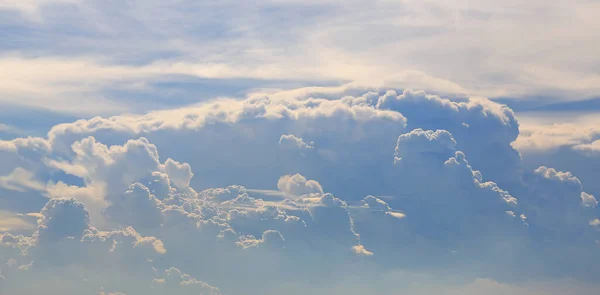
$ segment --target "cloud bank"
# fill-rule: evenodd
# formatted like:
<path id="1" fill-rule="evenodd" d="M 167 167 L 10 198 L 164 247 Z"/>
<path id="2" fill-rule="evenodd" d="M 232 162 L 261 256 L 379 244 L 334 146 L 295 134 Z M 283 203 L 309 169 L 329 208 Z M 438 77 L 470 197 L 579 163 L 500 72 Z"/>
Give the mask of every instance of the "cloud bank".
<path id="1" fill-rule="evenodd" d="M 13 294 L 85 294 L 281 294 L 283 289 L 295 294 L 357 294 L 361 292 L 407 292 L 411 294 L 478 294 L 493 289 L 530 295 L 545 289 L 559 294 L 550 282 L 567 281 L 583 294 L 599 290 L 592 281 L 599 270 L 598 201 L 575 174 L 548 166 L 529 168 L 513 145 L 519 134 L 519 124 L 511 108 L 483 99 L 449 99 L 409 89 L 370 89 L 358 88 L 311 89 L 252 96 L 244 100 L 216 100 L 196 106 L 146 114 L 85 119 L 54 126 L 45 137 L 29 137 L 0 142 L 0 205 L 23 221 L 0 233 L 1 291 Z M 421 286 L 410 285 L 410 281 L 422 282 Z"/>

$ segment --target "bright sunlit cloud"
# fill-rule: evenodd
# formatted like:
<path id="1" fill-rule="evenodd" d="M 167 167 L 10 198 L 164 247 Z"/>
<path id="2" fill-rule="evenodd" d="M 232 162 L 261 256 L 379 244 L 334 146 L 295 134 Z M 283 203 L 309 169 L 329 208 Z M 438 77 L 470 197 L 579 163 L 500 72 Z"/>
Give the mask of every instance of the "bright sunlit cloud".
<path id="1" fill-rule="evenodd" d="M 600 128 L 599 39 L 593 34 L 600 29 L 600 2 L 584 0 L 566 1 L 308 1 L 289 0 L 241 1 L 75 0 L 0 1 L 0 285 L 0 294 L 97 295 L 202 294 L 206 295 L 407 294 L 599 294 L 600 252 Z"/>

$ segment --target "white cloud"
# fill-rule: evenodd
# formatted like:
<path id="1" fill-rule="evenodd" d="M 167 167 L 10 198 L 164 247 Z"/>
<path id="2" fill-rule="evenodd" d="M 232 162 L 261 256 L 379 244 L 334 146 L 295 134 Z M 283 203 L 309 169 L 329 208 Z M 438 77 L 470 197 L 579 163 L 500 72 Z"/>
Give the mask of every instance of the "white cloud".
<path id="1" fill-rule="evenodd" d="M 293 175 L 286 175 L 282 177 L 278 180 L 277 186 L 279 190 L 285 193 L 290 194 L 293 196 L 301 196 L 306 194 L 317 193 L 323 193 L 323 189 L 319 183 L 313 180 L 308 180 L 303 176 L 299 174 Z"/>
<path id="2" fill-rule="evenodd" d="M 5 234 L 0 236 L 0 255 L 11 254 L 6 272 L 10 277 L 4 288 L 9 293 L 17 292 L 38 293 L 44 290 L 52 290 L 50 294 L 76 294 L 86 290 L 98 290 L 104 283 L 108 287 L 131 289 L 142 279 L 149 285 L 153 271 L 148 261 L 167 252 L 161 241 L 153 237 L 142 237 L 132 227 L 108 232 L 99 231 L 89 225 L 89 215 L 83 204 L 73 199 L 52 199 L 41 211 L 37 229 L 31 236 Z M 61 282 L 61 286 L 54 288 L 49 287 L 57 282 Z M 119 279 L 124 273 L 129 273 L 126 279 Z M 32 284 L 31 278 L 37 278 Z M 110 281 L 105 278 L 114 277 Z"/>
<path id="3" fill-rule="evenodd" d="M 584 283 L 600 272 L 598 252 L 597 166 L 599 133 L 594 115 L 553 125 L 531 119 L 518 121 L 512 109 L 481 97 L 545 97 L 563 99 L 589 98 L 600 94 L 596 65 L 600 43 L 589 35 L 599 29 L 598 4 L 588 1 L 457 1 L 449 4 L 443 1 L 260 1 L 248 4 L 237 1 L 132 1 L 122 2 L 54 0 L 0 1 L 6 43 L 0 41 L 0 103 L 87 115 L 87 119 L 53 126 L 45 137 L 26 137 L 0 141 L 0 293 L 15 294 L 283 294 L 371 294 L 375 293 L 444 294 L 598 294 L 598 285 Z M 24 137 L 28 118 L 0 122 L 0 131 Z M 145 115 L 118 115 L 130 112 L 142 113 L 160 108 Z"/>
<path id="4" fill-rule="evenodd" d="M 582 192 L 581 194 L 582 204 L 587 207 L 590 207 L 595 208 L 598 204 L 598 202 L 593 195 L 591 195 L 585 192 Z"/>
<path id="5" fill-rule="evenodd" d="M 581 151 L 585 153 L 589 153 L 594 155 L 596 155 L 592 153 L 596 153 L 600 152 L 600 140 L 596 140 L 592 142 L 585 144 L 581 144 L 573 146 L 574 149 L 577 150 Z"/>
<path id="6" fill-rule="evenodd" d="M 314 143 L 312 142 L 306 143 L 303 139 L 290 134 L 285 134 L 280 137 L 279 142 L 282 148 L 289 149 L 296 149 L 300 150 L 305 149 L 313 149 L 314 147 Z"/>
<path id="7" fill-rule="evenodd" d="M 365 256 L 369 256 L 373 255 L 373 253 L 365 249 L 366 248 L 362 245 L 355 245 L 357 246 L 353 246 L 353 250 L 357 253 L 356 254 Z"/>
<path id="8" fill-rule="evenodd" d="M 191 78 L 227 79 L 233 82 L 239 78 L 255 80 L 245 90 L 270 87 L 269 80 L 280 79 L 304 84 L 308 81 L 354 81 L 362 85 L 398 88 L 417 87 L 440 93 L 487 96 L 551 96 L 565 99 L 592 97 L 599 94 L 598 79 L 593 66 L 598 62 L 595 53 L 600 45 L 589 33 L 600 27 L 594 13 L 600 8 L 597 3 L 583 0 L 554 2 L 550 5 L 543 1 L 508 1 L 505 5 L 484 1 L 476 4 L 461 0 L 450 5 L 442 1 L 377 1 L 372 4 L 336 1 L 300 3 L 296 1 L 262 1 L 240 8 L 237 1 L 206 2 L 182 1 L 176 4 L 152 0 L 110 4 L 95 0 L 81 2 L 68 0 L 20 1 L 2 0 L 0 9 L 19 12 L 29 20 L 38 20 L 35 25 L 14 16 L 5 21 L 16 29 L 8 36 L 22 41 L 14 46 L 5 45 L 0 63 L 2 84 L 0 91 L 5 102 L 90 114 L 111 114 L 134 111 L 135 107 L 164 108 L 168 103 L 150 103 L 151 98 L 169 91 L 153 85 L 157 82 L 186 81 Z M 146 94 L 144 101 L 122 101 L 118 91 Z M 190 30 L 186 23 L 194 23 L 195 30 Z M 58 29 L 71 26 L 71 31 Z M 47 32 L 40 37 L 38 31 Z"/>
<path id="9" fill-rule="evenodd" d="M 548 150 L 555 150 L 564 147 L 571 147 L 575 149 L 583 151 L 587 150 L 593 152 L 593 143 L 600 135 L 600 131 L 596 114 L 592 113 L 588 114 L 567 113 L 565 114 L 553 113 L 542 114 L 538 116 L 525 114 L 520 115 L 521 131 L 519 137 L 513 144 L 518 150 L 524 153 L 535 153 Z"/>
<path id="10" fill-rule="evenodd" d="M 34 293 L 56 279 L 50 272 L 59 274 L 65 294 L 79 294 L 83 285 L 91 289 L 130 294 L 160 292 L 171 275 L 175 295 L 196 288 L 234 294 L 269 294 L 268 286 L 283 286 L 293 282 L 318 288 L 342 282 L 347 270 L 363 276 L 382 274 L 388 270 L 451 269 L 461 278 L 488 277 L 504 280 L 507 273 L 516 277 L 555 277 L 573 276 L 584 281 L 587 276 L 576 271 L 576 264 L 592 260 L 598 233 L 589 223 L 597 218 L 593 197 L 575 174 L 544 166 L 532 171 L 521 169 L 521 159 L 510 144 L 519 134 L 517 119 L 509 108 L 479 99 L 457 102 L 409 89 L 401 92 L 372 89 L 348 88 L 344 89 L 304 89 L 290 95 L 257 96 L 243 101 L 217 101 L 193 107 L 133 116 L 101 117 L 54 126 L 46 138 L 23 138 L 2 142 L 0 177 L 13 177 L 17 166 L 27 172 L 25 179 L 36 180 L 41 186 L 18 191 L 24 186 L 3 188 L 7 195 L 21 194 L 18 203 L 41 218 L 34 232 L 1 234 L 0 260 L 14 259 L 14 267 L 3 271 L 9 290 L 18 290 L 21 282 L 34 276 L 42 281 L 27 292 Z M 281 149 L 282 134 L 295 143 L 315 140 L 310 151 L 301 156 Z M 122 272 L 133 274 L 130 282 L 117 275 Z M 36 197 L 48 202 L 37 208 Z M 336 157 L 326 157 L 318 151 L 327 151 Z M 568 257 L 572 264 L 559 258 Z"/>
<path id="11" fill-rule="evenodd" d="M 574 176 L 569 172 L 558 171 L 555 169 L 542 166 L 534 171 L 534 173 L 543 177 L 544 178 L 559 181 L 564 183 L 568 183 L 573 186 L 580 187 L 582 186 L 578 178 Z"/>

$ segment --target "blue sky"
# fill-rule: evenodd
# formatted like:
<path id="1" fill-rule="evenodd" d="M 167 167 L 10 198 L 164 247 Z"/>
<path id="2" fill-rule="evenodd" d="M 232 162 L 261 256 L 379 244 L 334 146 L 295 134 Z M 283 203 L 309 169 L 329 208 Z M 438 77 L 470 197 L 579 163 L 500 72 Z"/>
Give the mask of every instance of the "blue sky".
<path id="1" fill-rule="evenodd" d="M 600 196 L 600 104 L 600 39 L 593 33 L 600 29 L 600 2 L 591 0 L 559 1 L 353 1 L 190 1 L 0 0 L 0 259 L 0 294 L 87 294 L 102 295 L 163 294 L 491 294 L 599 294 L 596 275 L 600 272 L 600 213 L 596 196 Z"/>

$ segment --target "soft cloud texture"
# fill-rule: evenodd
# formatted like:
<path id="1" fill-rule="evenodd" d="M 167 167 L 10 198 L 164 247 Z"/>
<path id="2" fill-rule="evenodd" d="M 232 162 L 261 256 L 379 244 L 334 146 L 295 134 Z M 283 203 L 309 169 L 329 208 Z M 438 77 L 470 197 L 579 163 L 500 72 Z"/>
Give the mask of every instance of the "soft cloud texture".
<path id="1" fill-rule="evenodd" d="M 0 0 L 0 294 L 80 295 L 227 294 L 294 295 L 317 294 L 600 294 L 596 276 L 600 271 L 600 213 L 598 205 L 600 160 L 598 38 L 600 4 L 596 1 L 427 1 L 300 1 L 296 0 L 200 1 Z"/>
<path id="2" fill-rule="evenodd" d="M 376 1 L 372 3 L 333 1 L 258 1 L 252 4 L 241 4 L 237 1 L 180 1 L 173 3 L 153 0 L 116 3 L 94 0 L 83 1 L 69 0 L 20 1 L 2 0 L 0 6 L 6 38 L 0 45 L 1 102 L 5 103 L 50 108 L 56 111 L 90 115 L 111 114 L 184 105 L 202 100 L 197 93 L 212 97 L 231 96 L 240 97 L 256 88 L 287 89 L 305 85 L 355 83 L 372 86 L 428 89 L 437 93 L 494 97 L 539 97 L 585 99 L 599 95 L 597 70 L 599 42 L 589 34 L 600 26 L 595 16 L 599 8 L 595 1 L 510 1 L 500 4 L 493 1 L 455 1 L 451 4 L 441 1 Z"/>
<path id="3" fill-rule="evenodd" d="M 589 281 L 598 268 L 597 200 L 574 174 L 545 166 L 527 169 L 512 144 L 519 135 L 519 123 L 510 108 L 484 99 L 452 100 L 414 90 L 362 89 L 307 89 L 270 95 L 254 95 L 245 100 L 219 100 L 194 107 L 150 113 L 142 116 L 99 117 L 54 126 L 44 138 L 32 137 L 0 142 L 3 201 L 12 212 L 38 217 L 36 230 L 2 233 L 0 257 L 12 266 L 2 269 L 5 290 L 37 292 L 60 278 L 62 294 L 79 294 L 84 291 L 142 294 L 274 294 L 294 284 L 300 293 L 329 294 L 331 286 L 350 285 L 353 290 L 376 291 L 346 280 L 350 274 L 365 278 L 419 272 L 476 284 L 453 288 L 469 293 L 493 285 L 526 294 L 531 289 L 515 287 L 522 282 L 573 278 L 578 282 Z M 407 286 L 394 287 L 417 294 L 424 289 Z M 37 278 L 27 291 L 21 288 L 23 280 Z M 382 283 L 381 292 L 392 290 Z M 434 289 L 445 284 L 433 283 Z"/>
<path id="4" fill-rule="evenodd" d="M 576 175 L 590 193 L 600 195 L 600 187 L 595 173 L 600 167 L 600 163 L 596 149 L 596 142 L 600 137 L 597 116 L 594 112 L 568 112 L 564 113 L 555 111 L 548 113 L 540 112 L 524 113 L 521 118 L 522 131 L 518 139 L 512 144 L 522 154 L 525 165 L 531 169 L 541 166 L 550 166 L 565 171 L 569 171 Z"/>

